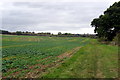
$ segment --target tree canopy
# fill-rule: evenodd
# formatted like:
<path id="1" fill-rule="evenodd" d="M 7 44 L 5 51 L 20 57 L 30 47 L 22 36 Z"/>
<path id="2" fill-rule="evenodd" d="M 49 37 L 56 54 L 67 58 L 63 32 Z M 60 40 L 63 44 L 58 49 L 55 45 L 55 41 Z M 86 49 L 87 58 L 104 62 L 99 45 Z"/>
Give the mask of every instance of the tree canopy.
<path id="1" fill-rule="evenodd" d="M 119 31 L 120 33 L 120 1 L 118 2 L 116 2 L 105 11 L 104 10 L 104 14 L 99 16 L 99 18 L 92 19 L 94 20 L 91 22 L 92 27 L 96 27 L 95 28 L 94 32 L 97 33 L 97 34 L 99 38 L 104 38 L 105 40 L 109 40 L 109 41 L 113 39 L 116 35 Z"/>

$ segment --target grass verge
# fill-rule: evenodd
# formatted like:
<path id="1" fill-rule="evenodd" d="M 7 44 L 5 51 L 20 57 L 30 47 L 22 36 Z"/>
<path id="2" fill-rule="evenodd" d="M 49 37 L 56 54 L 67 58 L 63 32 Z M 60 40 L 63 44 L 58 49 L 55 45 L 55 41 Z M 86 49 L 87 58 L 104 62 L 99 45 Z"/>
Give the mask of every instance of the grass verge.
<path id="1" fill-rule="evenodd" d="M 45 78 L 118 78 L 118 48 L 117 46 L 113 46 L 102 44 L 101 44 L 95 40 L 93 38 L 89 44 L 83 47 L 69 59 L 67 60 L 59 66 L 58 67 L 50 68 L 47 73 L 43 74 L 42 77 Z"/>

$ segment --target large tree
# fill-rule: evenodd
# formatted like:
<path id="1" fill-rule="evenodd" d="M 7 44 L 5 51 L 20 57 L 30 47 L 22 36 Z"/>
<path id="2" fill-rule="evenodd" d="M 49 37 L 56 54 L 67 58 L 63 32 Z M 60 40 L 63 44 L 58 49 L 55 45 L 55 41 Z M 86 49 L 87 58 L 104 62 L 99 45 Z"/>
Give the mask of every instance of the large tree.
<path id="1" fill-rule="evenodd" d="M 94 20 L 91 22 L 92 27 L 95 27 L 95 31 L 94 29 L 95 33 L 97 33 L 99 38 L 104 38 L 104 40 L 112 40 L 116 35 L 116 34 L 120 32 L 120 1 L 118 2 L 116 2 L 105 11 L 104 10 L 104 15 L 100 15 L 99 18 L 92 19 Z"/>

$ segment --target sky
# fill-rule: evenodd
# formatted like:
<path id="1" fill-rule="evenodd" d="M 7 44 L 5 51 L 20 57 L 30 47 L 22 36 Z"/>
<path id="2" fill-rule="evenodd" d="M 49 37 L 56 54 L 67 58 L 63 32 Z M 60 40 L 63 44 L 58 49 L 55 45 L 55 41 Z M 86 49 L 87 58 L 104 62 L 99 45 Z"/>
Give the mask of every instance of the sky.
<path id="1" fill-rule="evenodd" d="M 65 32 L 69 33 L 80 34 L 88 33 L 90 34 L 94 34 L 94 27 L 91 27 L 91 22 L 94 18 L 98 18 L 107 8 L 115 2 L 120 1 L 118 0 L 33 0 L 0 0 L 1 1 L 0 6 L 0 27 L 1 25 L 0 29 L 5 30 L 12 31 L 12 32 L 16 31 L 20 31 L 43 32 L 50 32 L 56 34 L 59 32 L 65 33 Z"/>

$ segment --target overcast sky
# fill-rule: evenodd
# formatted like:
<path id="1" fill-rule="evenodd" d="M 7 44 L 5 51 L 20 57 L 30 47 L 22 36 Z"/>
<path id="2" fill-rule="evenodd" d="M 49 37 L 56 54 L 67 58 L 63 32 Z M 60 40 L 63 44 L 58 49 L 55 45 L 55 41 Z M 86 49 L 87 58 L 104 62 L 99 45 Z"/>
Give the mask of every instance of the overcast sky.
<path id="1" fill-rule="evenodd" d="M 85 1 L 81 0 L 50 0 L 35 0 L 34 2 L 30 0 L 24 1 L 20 0 L 14 1 L 16 0 L 7 1 L 9 0 L 0 0 L 2 1 L 0 4 L 0 12 L 1 10 L 0 16 L 2 27 L 0 27 L 0 29 L 11 31 L 28 31 L 43 32 L 47 32 L 56 33 L 60 32 L 81 33 L 79 34 L 89 33 L 93 34 L 94 32 L 94 28 L 91 27 L 90 24 L 93 19 L 99 17 L 99 15 L 103 14 L 103 10 L 104 11 L 111 5 L 116 1 L 120 1 L 118 0 L 83 0 Z"/>

